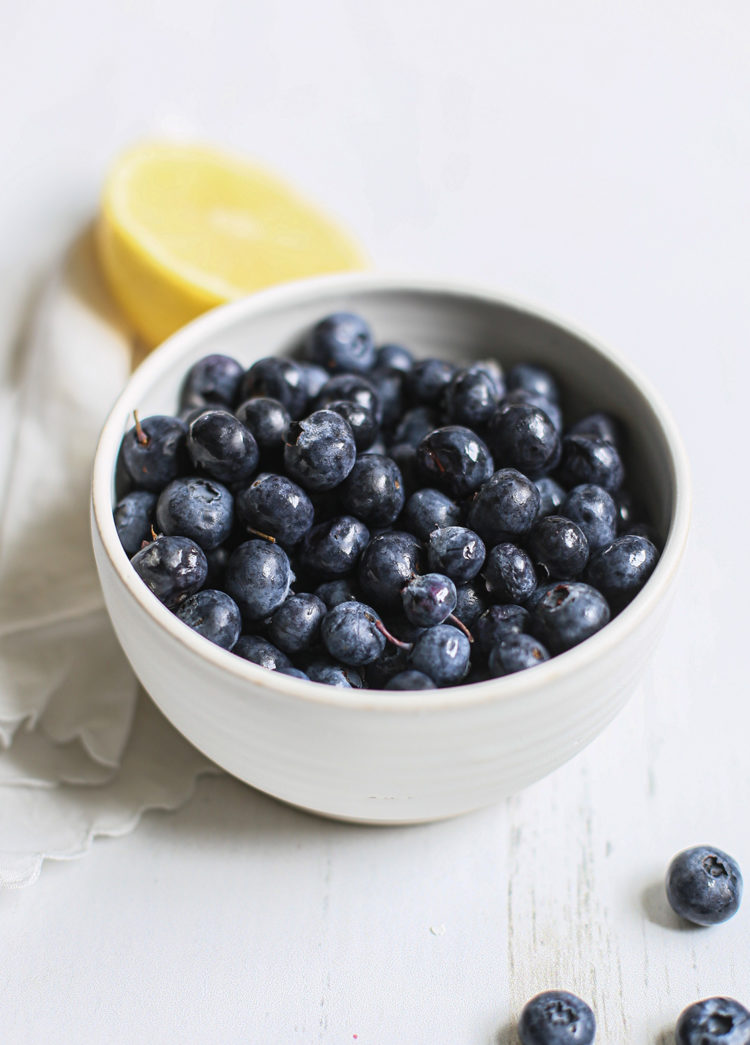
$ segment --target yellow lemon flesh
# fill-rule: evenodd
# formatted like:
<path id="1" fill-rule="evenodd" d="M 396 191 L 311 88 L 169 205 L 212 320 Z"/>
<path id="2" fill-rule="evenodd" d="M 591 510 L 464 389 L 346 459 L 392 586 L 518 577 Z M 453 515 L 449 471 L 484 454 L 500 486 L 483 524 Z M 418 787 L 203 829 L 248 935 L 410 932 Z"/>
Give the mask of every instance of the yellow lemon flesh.
<path id="1" fill-rule="evenodd" d="M 97 229 L 98 254 L 111 290 L 133 327 L 151 347 L 209 308 L 273 284 L 319 274 L 365 268 L 364 256 L 352 240 L 322 213 L 271 174 L 244 161 L 203 147 L 156 143 L 136 147 L 119 159 L 106 181 Z"/>

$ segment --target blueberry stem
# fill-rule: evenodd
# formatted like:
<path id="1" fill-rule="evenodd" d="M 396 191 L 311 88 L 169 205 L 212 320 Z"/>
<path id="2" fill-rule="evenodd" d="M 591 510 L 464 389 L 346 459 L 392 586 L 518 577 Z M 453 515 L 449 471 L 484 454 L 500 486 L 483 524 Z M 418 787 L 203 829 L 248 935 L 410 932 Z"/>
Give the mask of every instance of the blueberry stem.
<path id="1" fill-rule="evenodd" d="M 473 636 L 467 627 L 454 614 L 450 614 L 447 619 L 450 621 L 464 633 L 468 639 L 470 643 L 474 642 Z"/>
<path id="2" fill-rule="evenodd" d="M 386 640 L 400 648 L 410 650 L 411 650 L 414 644 L 404 642 L 395 637 L 387 630 L 382 621 L 378 619 L 374 621 L 376 629 L 382 633 L 386 639 Z"/>
<path id="3" fill-rule="evenodd" d="M 138 411 L 134 410 L 133 414 L 135 421 L 136 436 L 139 443 L 145 446 L 149 444 L 149 438 L 143 429 L 139 418 Z"/>
<path id="4" fill-rule="evenodd" d="M 263 532 L 250 527 L 248 527 L 249 533 L 253 534 L 274 544 L 276 543 L 276 538 L 270 535 Z"/>
<path id="5" fill-rule="evenodd" d="M 150 526 L 151 537 L 153 541 L 157 540 L 159 535 L 156 533 L 153 524 L 153 522 Z"/>

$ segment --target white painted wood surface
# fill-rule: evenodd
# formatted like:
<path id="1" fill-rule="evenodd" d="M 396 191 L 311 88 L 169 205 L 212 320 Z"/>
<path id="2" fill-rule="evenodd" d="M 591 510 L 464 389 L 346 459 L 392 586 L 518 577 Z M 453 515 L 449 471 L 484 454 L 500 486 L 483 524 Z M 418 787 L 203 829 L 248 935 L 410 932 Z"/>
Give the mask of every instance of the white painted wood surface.
<path id="1" fill-rule="evenodd" d="M 531 993 L 556 985 L 580 992 L 596 1009 L 601 1043 L 667 1043 L 678 1012 L 695 998 L 725 992 L 750 1005 L 750 901 L 731 923 L 711 930 L 687 930 L 665 910 L 660 884 L 667 862 L 683 846 L 706 841 L 722 846 L 750 870 L 746 597 L 748 320 L 749 10 L 742 2 L 512 4 L 384 3 L 184 3 L 97 5 L 77 0 L 61 8 L 31 0 L 7 9 L 0 44 L 0 133 L 6 145 L 0 171 L 0 338 L 7 357 L 34 280 L 91 210 L 104 168 L 115 150 L 144 133 L 172 129 L 227 142 L 280 168 L 350 224 L 382 267 L 476 279 L 545 303 L 616 344 L 647 372 L 666 396 L 684 430 L 695 475 L 695 530 L 671 622 L 647 681 L 623 714 L 591 748 L 547 780 L 499 807 L 451 822 L 413 829 L 356 829 L 307 817 L 223 778 L 203 780 L 192 802 L 177 815 L 150 815 L 129 838 L 100 843 L 79 863 L 48 866 L 33 889 L 0 895 L 5 1042 L 309 1042 L 369 1045 L 511 1045 L 517 1013 Z"/>

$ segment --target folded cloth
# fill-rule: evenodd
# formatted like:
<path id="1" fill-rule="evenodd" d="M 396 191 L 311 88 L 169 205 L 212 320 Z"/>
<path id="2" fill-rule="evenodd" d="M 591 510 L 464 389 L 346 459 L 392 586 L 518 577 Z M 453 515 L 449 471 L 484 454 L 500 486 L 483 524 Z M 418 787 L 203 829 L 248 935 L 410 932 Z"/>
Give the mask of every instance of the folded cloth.
<path id="1" fill-rule="evenodd" d="M 95 834 L 123 834 L 133 829 L 145 808 L 176 808 L 191 793 L 196 775 L 215 768 L 170 727 L 145 697 L 139 698 L 139 686 L 115 638 L 104 607 L 91 548 L 88 513 L 90 474 L 97 437 L 107 412 L 131 371 L 132 346 L 110 303 L 96 267 L 89 233 L 75 244 L 47 286 L 22 347 L 17 387 L 2 398 L 15 404 L 15 419 L 6 418 L 6 438 L 0 446 L 0 669 L 0 884 L 24 885 L 34 881 L 45 858 L 63 859 L 83 855 Z"/>

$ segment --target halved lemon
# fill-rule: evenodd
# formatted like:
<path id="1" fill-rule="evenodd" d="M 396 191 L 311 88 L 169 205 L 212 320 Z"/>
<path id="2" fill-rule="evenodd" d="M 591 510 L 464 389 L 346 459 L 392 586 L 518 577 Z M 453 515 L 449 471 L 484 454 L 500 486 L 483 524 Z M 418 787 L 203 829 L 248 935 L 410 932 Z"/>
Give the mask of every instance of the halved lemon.
<path id="1" fill-rule="evenodd" d="M 275 176 L 242 159 L 195 145 L 148 143 L 133 148 L 118 160 L 105 183 L 97 229 L 98 255 L 114 296 L 137 332 L 151 347 L 209 308 L 273 284 L 303 277 L 365 268 L 365 258 L 358 246 L 331 220 Z"/>

